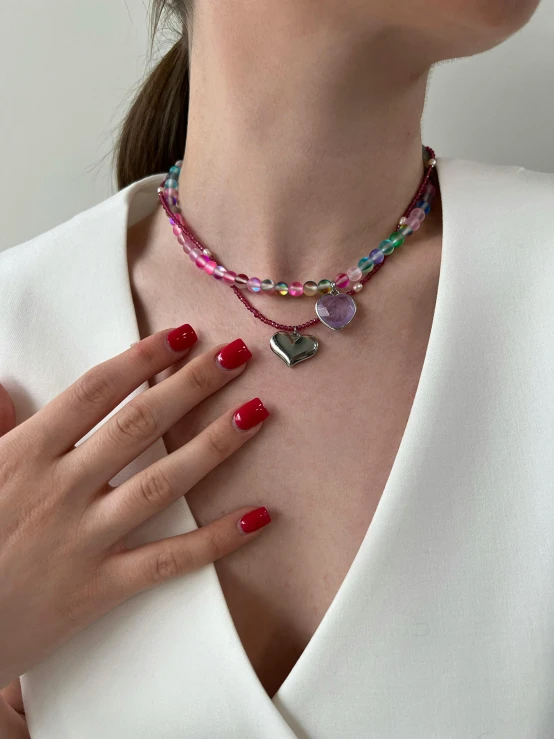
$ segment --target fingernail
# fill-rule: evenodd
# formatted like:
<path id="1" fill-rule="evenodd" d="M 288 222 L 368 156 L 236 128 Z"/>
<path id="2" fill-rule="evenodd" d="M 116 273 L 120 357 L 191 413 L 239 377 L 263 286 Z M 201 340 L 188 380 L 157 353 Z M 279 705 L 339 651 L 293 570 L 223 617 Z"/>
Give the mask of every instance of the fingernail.
<path id="1" fill-rule="evenodd" d="M 252 356 L 250 351 L 242 339 L 239 338 L 222 348 L 216 356 L 216 360 L 221 367 L 226 370 L 231 370 L 236 368 L 248 361 Z"/>
<path id="2" fill-rule="evenodd" d="M 255 426 L 265 419 L 269 416 L 269 412 L 265 407 L 260 398 L 254 398 L 236 410 L 233 416 L 233 422 L 236 428 L 245 431 Z"/>
<path id="3" fill-rule="evenodd" d="M 271 522 L 271 518 L 266 508 L 264 507 L 260 507 L 249 512 L 242 517 L 238 523 L 238 528 L 241 533 L 246 534 L 251 533 L 265 526 Z"/>
<path id="4" fill-rule="evenodd" d="M 184 324 L 170 331 L 167 336 L 167 342 L 174 351 L 181 352 L 191 347 L 197 340 L 197 336 L 193 328 L 188 324 Z"/>

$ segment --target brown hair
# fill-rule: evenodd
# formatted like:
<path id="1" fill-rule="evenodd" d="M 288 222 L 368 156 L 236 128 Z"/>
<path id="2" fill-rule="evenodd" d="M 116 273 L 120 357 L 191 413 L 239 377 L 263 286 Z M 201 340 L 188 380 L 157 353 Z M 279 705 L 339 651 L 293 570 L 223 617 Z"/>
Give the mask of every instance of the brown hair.
<path id="1" fill-rule="evenodd" d="M 189 51 L 191 40 L 192 16 L 192 0 L 154 0 L 150 17 L 151 29 L 151 51 L 161 18 L 177 18 L 181 36 L 165 56 L 159 61 L 141 86 L 121 127 L 116 145 L 115 164 L 117 183 L 119 189 L 152 174 L 163 173 L 177 160 L 182 157 L 185 148 L 188 114 L 189 92 Z"/>

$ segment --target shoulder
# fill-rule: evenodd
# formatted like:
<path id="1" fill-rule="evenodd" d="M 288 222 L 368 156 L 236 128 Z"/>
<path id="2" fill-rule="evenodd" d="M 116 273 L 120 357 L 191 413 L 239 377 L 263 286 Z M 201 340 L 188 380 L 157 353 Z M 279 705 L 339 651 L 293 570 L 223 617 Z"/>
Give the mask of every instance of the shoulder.
<path id="1" fill-rule="evenodd" d="M 0 251 L 0 282 L 9 275 L 10 279 L 15 278 L 23 278 L 27 275 L 34 277 L 41 269 L 43 278 L 51 275 L 61 261 L 67 266 L 66 259 L 78 260 L 90 247 L 97 250 L 106 234 L 112 232 L 114 226 L 126 225 L 130 200 L 145 189 L 150 195 L 161 178 L 155 175 L 135 183 L 120 191 L 96 205 L 77 214 L 61 224 L 24 242 Z"/>

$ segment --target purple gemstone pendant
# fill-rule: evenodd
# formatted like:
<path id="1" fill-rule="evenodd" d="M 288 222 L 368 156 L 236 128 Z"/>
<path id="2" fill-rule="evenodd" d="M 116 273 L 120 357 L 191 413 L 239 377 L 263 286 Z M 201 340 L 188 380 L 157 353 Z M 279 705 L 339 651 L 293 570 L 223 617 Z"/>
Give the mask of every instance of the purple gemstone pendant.
<path id="1" fill-rule="evenodd" d="M 328 327 L 334 330 L 340 330 L 351 322 L 356 312 L 356 304 L 352 297 L 346 293 L 339 293 L 334 286 L 333 292 L 324 295 L 317 300 L 315 308 L 318 318 Z"/>

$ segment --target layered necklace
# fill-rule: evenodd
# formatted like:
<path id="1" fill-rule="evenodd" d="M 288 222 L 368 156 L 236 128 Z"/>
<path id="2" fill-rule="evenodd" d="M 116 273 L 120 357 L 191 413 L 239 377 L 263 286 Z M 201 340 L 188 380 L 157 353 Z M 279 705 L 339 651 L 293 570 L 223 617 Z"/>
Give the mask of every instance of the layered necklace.
<path id="1" fill-rule="evenodd" d="M 406 238 L 418 230 L 429 212 L 439 184 L 435 173 L 436 161 L 434 152 L 430 147 L 422 146 L 424 173 L 421 184 L 404 213 L 398 221 L 395 230 L 366 255 L 362 256 L 356 264 L 337 274 L 333 280 L 325 278 L 318 281 L 309 280 L 303 283 L 296 281 L 289 283 L 253 277 L 227 269 L 209 248 L 202 244 L 184 218 L 179 201 L 178 186 L 182 160 L 173 165 L 158 190 L 160 202 L 168 217 L 175 236 L 184 252 L 199 269 L 232 289 L 243 305 L 259 320 L 276 329 L 269 342 L 273 352 L 291 367 L 314 356 L 318 352 L 319 342 L 315 336 L 300 332 L 314 325 L 321 324 L 334 331 L 340 331 L 350 324 L 356 313 L 356 304 L 353 296 L 361 291 L 365 283 L 381 268 L 387 257 L 404 244 Z M 249 302 L 246 293 L 254 295 L 270 295 L 275 294 L 296 298 L 303 296 L 316 298 L 315 307 L 316 318 L 294 325 L 285 325 L 269 319 Z M 434 183 L 430 180 L 434 173 Z"/>

